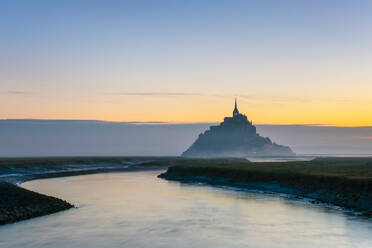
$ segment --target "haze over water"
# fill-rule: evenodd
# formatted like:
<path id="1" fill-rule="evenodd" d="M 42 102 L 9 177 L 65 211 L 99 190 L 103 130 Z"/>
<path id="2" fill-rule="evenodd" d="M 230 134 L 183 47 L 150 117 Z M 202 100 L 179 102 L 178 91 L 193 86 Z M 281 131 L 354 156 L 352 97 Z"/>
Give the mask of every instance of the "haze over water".
<path id="1" fill-rule="evenodd" d="M 341 211 L 273 195 L 232 190 L 201 185 L 189 185 L 165 181 L 156 177 L 161 171 L 151 172 L 113 173 L 31 181 L 23 184 L 25 188 L 64 199 L 77 205 L 78 209 L 73 209 L 55 214 L 0 227 L 0 248 L 30 247 L 47 248 L 52 246 L 56 248 L 85 247 L 141 247 L 145 248 L 168 247 L 188 248 L 193 247 L 214 247 L 291 248 L 327 248 L 331 247 L 344 248 L 370 248 L 372 244 L 372 223 L 362 218 L 348 215 Z"/>
<path id="2" fill-rule="evenodd" d="M 183 152 L 194 142 L 198 135 L 208 129 L 210 125 L 214 125 L 218 123 L 194 123 L 190 124 L 160 123 L 130 123 L 90 121 L 48 120 L 0 120 L 0 157 L 49 156 L 131 156 L 135 155 L 142 156 L 178 156 Z M 316 154 L 329 155 L 366 155 L 372 153 L 372 127 L 340 127 L 297 125 L 256 125 L 259 134 L 279 144 L 290 146 L 297 155 L 312 155 Z"/>

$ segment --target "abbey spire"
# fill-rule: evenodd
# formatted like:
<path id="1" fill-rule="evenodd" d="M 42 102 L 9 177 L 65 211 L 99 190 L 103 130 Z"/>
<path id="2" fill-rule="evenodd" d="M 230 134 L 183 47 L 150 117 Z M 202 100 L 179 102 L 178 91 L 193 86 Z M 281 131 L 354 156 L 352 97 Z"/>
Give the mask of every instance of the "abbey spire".
<path id="1" fill-rule="evenodd" d="M 239 112 L 237 106 L 237 100 L 235 97 L 235 107 L 233 113 L 233 115 L 234 117 L 239 115 Z"/>

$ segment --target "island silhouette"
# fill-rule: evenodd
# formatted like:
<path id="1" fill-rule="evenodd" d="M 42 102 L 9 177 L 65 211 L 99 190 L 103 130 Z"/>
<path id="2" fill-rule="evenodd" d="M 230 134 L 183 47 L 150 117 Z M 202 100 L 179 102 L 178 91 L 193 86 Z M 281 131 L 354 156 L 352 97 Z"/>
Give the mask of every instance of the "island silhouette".
<path id="1" fill-rule="evenodd" d="M 240 113 L 237 106 L 237 99 L 235 99 L 235 105 L 232 117 L 225 117 L 223 122 L 216 126 L 212 126 L 206 131 L 200 134 L 196 140 L 181 156 L 186 157 L 234 157 L 257 156 L 294 156 L 295 154 L 290 147 L 277 144 L 267 137 L 263 137 L 258 134 L 254 125 L 248 119 L 246 115 Z"/>

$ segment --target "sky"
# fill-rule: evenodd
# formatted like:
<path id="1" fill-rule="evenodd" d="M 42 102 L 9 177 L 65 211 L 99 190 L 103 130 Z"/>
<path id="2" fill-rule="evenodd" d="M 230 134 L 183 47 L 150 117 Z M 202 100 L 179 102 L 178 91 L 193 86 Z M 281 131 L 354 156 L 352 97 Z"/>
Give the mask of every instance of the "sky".
<path id="1" fill-rule="evenodd" d="M 124 1 L 38 1 L 0 0 L 0 119 L 58 119 L 124 121 L 158 121 L 175 123 L 218 122 L 233 111 L 234 97 L 238 98 L 239 110 L 247 115 L 255 124 L 310 124 L 340 126 L 372 126 L 372 1 L 366 0 L 327 0 L 299 1 L 274 0 L 228 1 L 219 0 L 177 1 L 148 0 Z"/>

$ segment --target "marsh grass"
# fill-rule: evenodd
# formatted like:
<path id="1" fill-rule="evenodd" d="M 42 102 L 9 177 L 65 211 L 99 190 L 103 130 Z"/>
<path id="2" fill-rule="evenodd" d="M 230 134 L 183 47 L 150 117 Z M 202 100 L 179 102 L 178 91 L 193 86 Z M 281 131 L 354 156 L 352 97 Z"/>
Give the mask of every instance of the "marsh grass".
<path id="1" fill-rule="evenodd" d="M 212 161 L 199 163 L 195 161 L 169 167 L 166 173 L 158 176 L 169 180 L 186 181 L 191 182 L 200 180 L 212 184 L 220 184 L 218 183 L 237 185 L 254 183 L 265 184 L 273 184 L 280 185 L 281 188 L 290 188 L 296 190 L 298 195 L 309 197 L 328 203 L 356 210 L 367 216 L 372 216 L 372 158 L 319 158 L 311 161 L 276 162 L 245 163 L 236 163 L 232 162 L 225 164 L 217 164 Z"/>

